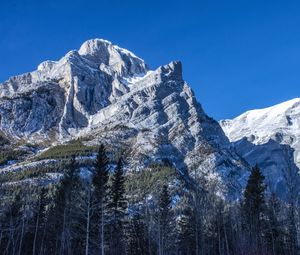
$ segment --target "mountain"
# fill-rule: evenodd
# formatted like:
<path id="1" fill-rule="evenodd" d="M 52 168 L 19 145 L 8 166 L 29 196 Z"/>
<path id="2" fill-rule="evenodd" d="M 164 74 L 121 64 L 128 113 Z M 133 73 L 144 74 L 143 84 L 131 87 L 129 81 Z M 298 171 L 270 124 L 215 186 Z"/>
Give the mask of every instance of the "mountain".
<path id="1" fill-rule="evenodd" d="M 110 42 L 102 40 L 91 40 L 84 43 L 78 51 L 71 51 L 58 61 L 47 61 L 40 64 L 36 71 L 11 78 L 2 84 L 0 93 L 1 101 L 0 109 L 1 117 L 1 123 L 0 128 L 7 134 L 17 139 L 22 138 L 31 141 L 50 139 L 56 140 L 63 137 L 68 137 L 89 124 L 89 118 L 93 115 L 114 102 L 121 96 L 130 91 L 130 79 L 137 76 L 141 76 L 145 75 L 148 69 L 143 61 L 130 52 L 113 45 Z"/>
<path id="2" fill-rule="evenodd" d="M 207 116 L 196 99 L 192 90 L 183 79 L 181 62 L 175 61 L 151 71 L 143 60 L 127 50 L 101 39 L 85 41 L 78 51 L 71 51 L 58 61 L 47 61 L 40 64 L 36 71 L 14 77 L 0 85 L 0 128 L 3 141 L 9 140 L 12 145 L 34 144 L 29 156 L 24 156 L 23 162 L 13 162 L 3 166 L 2 172 L 25 168 L 48 163 L 51 157 L 47 157 L 54 148 L 75 140 L 81 140 L 85 149 L 103 143 L 114 153 L 121 153 L 126 157 L 128 171 L 138 171 L 158 162 L 173 165 L 188 182 L 200 176 L 211 182 L 216 181 L 220 183 L 222 192 L 232 197 L 239 196 L 249 172 L 248 164 L 232 150 L 231 145 L 217 121 Z M 45 161 L 39 161 L 42 157 Z"/>
<path id="3" fill-rule="evenodd" d="M 11 78 L 0 85 L 0 248 L 3 254 L 146 254 L 297 254 L 299 247 L 297 238 L 300 224 L 298 215 L 299 209 L 299 110 L 300 100 L 296 99 L 270 108 L 248 112 L 235 119 L 218 122 L 208 116 L 183 78 L 182 65 L 178 60 L 151 70 L 143 60 L 127 50 L 101 39 L 85 41 L 78 51 L 72 50 L 58 61 L 48 61 L 41 63 L 35 71 Z M 273 196 L 265 192 L 264 182 L 269 190 L 277 193 Z M 255 164 L 259 165 L 263 173 L 258 168 L 250 169 Z"/>
<path id="4" fill-rule="evenodd" d="M 300 97 L 271 107 L 261 109 L 248 111 L 237 117 L 231 120 L 223 120 L 219 122 L 225 133 L 233 144 L 239 154 L 245 158 L 251 165 L 258 164 L 263 170 L 270 191 L 274 191 L 286 198 L 288 192 L 287 187 L 293 186 L 297 195 L 299 191 L 298 187 L 299 185 L 300 149 Z"/>

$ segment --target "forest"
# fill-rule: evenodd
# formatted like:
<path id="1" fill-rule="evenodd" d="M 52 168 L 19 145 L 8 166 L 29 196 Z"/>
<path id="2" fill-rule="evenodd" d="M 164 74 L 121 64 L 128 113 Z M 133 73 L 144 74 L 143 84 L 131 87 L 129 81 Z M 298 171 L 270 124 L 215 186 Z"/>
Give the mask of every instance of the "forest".
<path id="1" fill-rule="evenodd" d="M 275 193 L 267 192 L 264 178 L 258 166 L 252 168 L 247 184 L 239 200 L 226 199 L 216 191 L 216 187 L 201 176 L 194 179 L 194 185 L 188 182 L 168 163 L 154 165 L 151 170 L 135 172 L 127 170 L 124 158 L 120 154 L 113 164 L 110 159 L 109 154 L 104 145 L 100 145 L 95 159 L 88 171 L 72 156 L 63 167 L 61 176 L 57 182 L 35 185 L 29 182 L 15 182 L 7 183 L 2 180 L 0 184 L 0 250 L 2 255 L 52 255 L 83 254 L 118 255 L 122 254 L 135 255 L 248 255 L 256 254 L 269 255 L 292 255 L 299 254 L 298 240 L 299 228 L 299 208 L 292 193 L 286 201 L 279 199 Z"/>

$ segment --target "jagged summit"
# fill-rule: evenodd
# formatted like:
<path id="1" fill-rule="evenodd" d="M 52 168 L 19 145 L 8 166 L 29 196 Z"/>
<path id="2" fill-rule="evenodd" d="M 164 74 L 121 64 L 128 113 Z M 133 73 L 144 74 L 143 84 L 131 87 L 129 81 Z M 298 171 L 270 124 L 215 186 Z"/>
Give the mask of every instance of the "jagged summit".
<path id="1" fill-rule="evenodd" d="M 41 63 L 36 71 L 11 78 L 6 82 L 0 85 L 0 131 L 9 137 L 14 138 L 14 142 L 22 141 L 41 144 L 50 143 L 60 143 L 73 139 L 81 138 L 89 144 L 97 144 L 101 141 L 117 150 L 122 144 L 130 158 L 130 169 L 144 168 L 152 162 L 169 161 L 179 170 L 181 174 L 188 175 L 190 168 L 196 169 L 207 178 L 221 181 L 223 189 L 233 196 L 237 196 L 244 183 L 247 176 L 247 167 L 240 157 L 230 150 L 230 145 L 228 140 L 217 122 L 206 115 L 201 106 L 197 101 L 192 90 L 182 78 L 182 65 L 180 61 L 175 61 L 150 71 L 144 61 L 129 51 L 102 39 L 94 39 L 84 42 L 78 51 L 73 50 L 57 61 L 48 61 Z"/>
<path id="2" fill-rule="evenodd" d="M 152 78 L 154 82 L 172 80 L 182 81 L 182 67 L 180 61 L 174 61 L 167 65 L 159 67 L 156 71 L 150 71 L 144 61 L 136 56 L 131 52 L 102 39 L 94 39 L 84 42 L 78 51 L 73 50 L 68 53 L 58 61 L 46 61 L 41 63 L 35 71 L 14 77 L 1 84 L 0 96 L 7 99 L 22 98 L 23 94 L 28 94 L 30 99 L 30 107 L 33 102 L 38 101 L 35 109 L 28 109 L 29 115 L 23 114 L 12 119 L 10 118 L 11 114 L 7 114 L 7 110 L 4 106 L 3 113 L 3 117 L 1 125 L 2 130 L 12 136 L 32 139 L 36 139 L 36 136 L 42 134 L 42 139 L 48 136 L 49 132 L 53 133 L 60 138 L 67 137 L 73 133 L 78 133 L 78 129 L 87 128 L 93 115 L 97 113 L 102 109 L 116 102 L 121 97 L 133 90 L 139 90 L 144 87 L 147 86 L 148 82 L 140 82 L 143 80 L 148 81 Z M 18 105 L 21 111 L 29 108 Z M 40 113 L 44 113 L 49 111 L 49 116 Z M 41 94 L 37 91 L 44 93 L 40 99 Z M 41 123 L 45 121 L 46 125 Z M 22 99 L 22 104 L 25 103 Z"/>
<path id="3" fill-rule="evenodd" d="M 100 55 L 100 59 L 104 56 L 100 54 L 111 49 L 113 48 L 121 54 L 125 54 L 133 58 L 138 59 L 143 62 L 145 61 L 135 55 L 135 54 L 128 50 L 120 47 L 107 40 L 96 38 L 97 39 L 92 39 L 88 40 L 83 43 L 78 51 L 79 54 L 83 56 L 92 55 Z"/>
<path id="4" fill-rule="evenodd" d="M 100 39 L 93 39 L 87 41 L 83 43 L 78 52 L 80 56 L 84 57 L 95 63 L 100 64 L 104 64 L 111 67 L 121 75 L 126 76 L 131 75 L 135 75 L 144 74 L 147 72 L 148 68 L 143 60 L 135 55 L 131 52 L 116 45 L 114 45 L 110 42 L 106 40 Z"/>

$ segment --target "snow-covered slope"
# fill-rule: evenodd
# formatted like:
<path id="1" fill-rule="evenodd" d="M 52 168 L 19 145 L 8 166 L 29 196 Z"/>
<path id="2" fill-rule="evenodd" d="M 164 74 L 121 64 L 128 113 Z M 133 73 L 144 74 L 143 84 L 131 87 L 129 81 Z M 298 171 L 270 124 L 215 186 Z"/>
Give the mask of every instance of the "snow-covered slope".
<path id="1" fill-rule="evenodd" d="M 78 51 L 74 50 L 68 53 L 58 61 L 48 61 L 41 63 L 36 71 L 11 78 L 7 81 L 0 85 L 0 113 L 1 117 L 0 128 L 7 136 L 19 141 L 38 143 L 52 142 L 57 143 L 80 137 L 88 144 L 98 144 L 99 140 L 114 149 L 126 148 L 125 153 L 130 161 L 129 169 L 140 169 L 154 162 L 169 161 L 177 168 L 184 177 L 191 178 L 196 174 L 204 176 L 209 179 L 219 180 L 222 185 L 228 190 L 230 194 L 237 195 L 245 183 L 248 172 L 248 166 L 238 155 L 231 151 L 229 141 L 217 122 L 205 114 L 201 106 L 197 101 L 191 89 L 183 80 L 181 62 L 175 61 L 150 71 L 144 61 L 130 52 L 102 39 L 93 39 L 84 43 Z"/>
<path id="2" fill-rule="evenodd" d="M 234 144 L 238 152 L 252 164 L 257 163 L 261 165 L 269 183 L 269 187 L 273 190 L 277 190 L 284 193 L 287 176 L 288 174 L 293 176 L 294 181 L 298 181 L 298 169 L 300 166 L 300 97 L 271 107 L 261 109 L 248 111 L 232 120 L 222 120 L 220 123 L 225 133 Z"/>

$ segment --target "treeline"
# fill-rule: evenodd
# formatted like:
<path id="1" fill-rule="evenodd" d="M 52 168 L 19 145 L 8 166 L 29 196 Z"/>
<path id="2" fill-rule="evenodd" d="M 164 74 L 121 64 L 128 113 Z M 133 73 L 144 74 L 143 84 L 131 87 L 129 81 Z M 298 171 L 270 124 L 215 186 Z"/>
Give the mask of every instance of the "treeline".
<path id="1" fill-rule="evenodd" d="M 179 174 L 174 182 L 167 181 L 161 182 L 141 199 L 137 199 L 138 195 L 126 190 L 130 180 L 134 179 L 134 175 L 129 178 L 124 173 L 123 161 L 120 156 L 113 168 L 105 149 L 101 144 L 93 167 L 88 170 L 80 166 L 73 157 L 67 166 L 58 184 L 40 187 L 27 185 L 2 185 L 1 190 L 0 225 L 0 248 L 1 254 L 11 255 L 82 254 L 118 255 L 122 254 L 139 255 L 232 255 L 268 254 L 279 255 L 286 254 L 291 255 L 298 254 L 298 230 L 299 226 L 298 209 L 293 200 L 286 202 L 279 200 L 275 194 L 267 195 L 263 176 L 257 166 L 253 168 L 241 201 L 228 201 L 216 192 L 216 188 L 203 177 L 197 178 L 197 185 L 188 184 Z M 142 191 L 136 189 L 136 194 Z"/>

